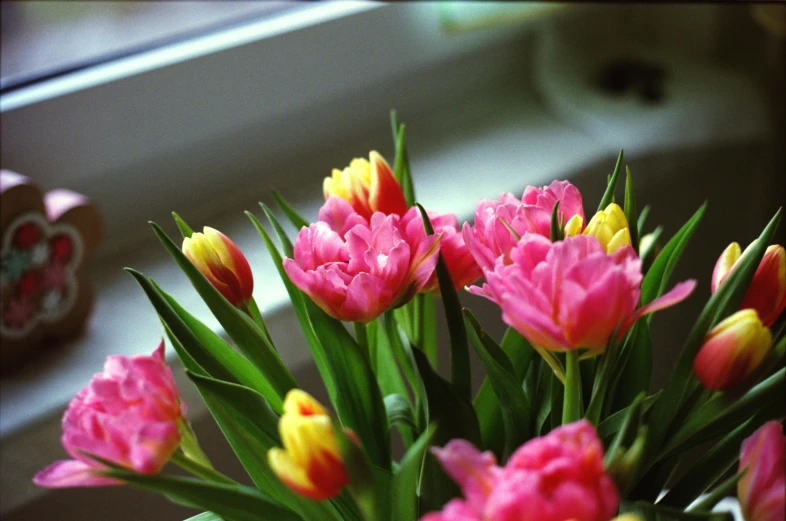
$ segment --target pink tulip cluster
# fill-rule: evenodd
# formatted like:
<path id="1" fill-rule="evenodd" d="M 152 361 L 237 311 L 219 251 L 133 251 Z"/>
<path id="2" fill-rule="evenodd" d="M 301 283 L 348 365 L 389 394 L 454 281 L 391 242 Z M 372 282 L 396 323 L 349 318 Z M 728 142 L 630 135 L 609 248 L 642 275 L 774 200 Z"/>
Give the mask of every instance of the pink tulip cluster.
<path id="1" fill-rule="evenodd" d="M 474 225 L 464 224 L 463 231 L 464 241 L 477 262 L 483 269 L 493 269 L 497 258 L 502 257 L 506 263 L 510 262 L 509 253 L 524 234 L 530 233 L 550 238 L 551 216 L 555 203 L 560 202 L 559 217 L 566 223 L 573 219 L 582 227 L 585 221 L 581 195 L 577 188 L 567 181 L 555 181 L 546 187 L 538 188 L 530 186 L 526 188 L 521 200 L 509 193 L 500 194 L 498 201 L 481 200 L 476 209 Z"/>
<path id="2" fill-rule="evenodd" d="M 180 442 L 180 425 L 186 411 L 186 404 L 182 402 L 171 371 L 164 361 L 164 342 L 149 356 L 109 356 L 102 373 L 95 375 L 87 387 L 81 390 L 71 402 L 63 418 L 63 446 L 74 459 L 57 461 L 36 475 L 33 480 L 38 486 L 54 488 L 117 485 L 123 482 L 100 475 L 106 467 L 85 453 L 91 454 L 130 470 L 143 474 L 154 474 L 159 471 L 178 447 Z"/>
<path id="3" fill-rule="evenodd" d="M 465 440 L 453 440 L 441 449 L 433 450 L 446 472 L 462 487 L 464 498 L 451 500 L 441 512 L 427 514 L 420 521 L 532 521 L 609 521 L 618 510 L 619 496 L 613 481 L 605 472 L 603 464 L 603 448 L 594 428 L 588 421 L 582 421 L 559 427 L 545 436 L 531 440 L 519 448 L 504 467 L 498 466 L 492 452 L 481 453 Z"/>
<path id="4" fill-rule="evenodd" d="M 368 221 L 342 198 L 332 196 L 320 209 L 317 222 L 300 231 L 295 242 L 293 259 L 284 259 L 284 268 L 292 282 L 330 315 L 343 321 L 370 322 L 387 310 L 404 304 L 420 291 L 438 292 L 435 269 L 441 247 L 449 270 L 457 287 L 473 282 L 479 277 L 480 271 L 463 243 L 455 216 L 430 213 L 436 235 L 426 236 L 418 209 L 413 207 L 401 218 L 395 214 L 374 213 Z"/>

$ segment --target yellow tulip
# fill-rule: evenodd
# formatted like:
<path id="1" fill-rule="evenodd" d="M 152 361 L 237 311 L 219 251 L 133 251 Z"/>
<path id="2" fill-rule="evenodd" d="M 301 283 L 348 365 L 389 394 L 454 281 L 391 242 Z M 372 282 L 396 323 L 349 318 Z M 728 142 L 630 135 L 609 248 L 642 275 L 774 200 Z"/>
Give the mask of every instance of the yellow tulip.
<path id="1" fill-rule="evenodd" d="M 589 222 L 583 234 L 594 236 L 606 250 L 610 254 L 625 246 L 631 245 L 632 243 L 627 220 L 623 211 L 617 204 L 611 203 L 606 209 L 595 214 Z"/>

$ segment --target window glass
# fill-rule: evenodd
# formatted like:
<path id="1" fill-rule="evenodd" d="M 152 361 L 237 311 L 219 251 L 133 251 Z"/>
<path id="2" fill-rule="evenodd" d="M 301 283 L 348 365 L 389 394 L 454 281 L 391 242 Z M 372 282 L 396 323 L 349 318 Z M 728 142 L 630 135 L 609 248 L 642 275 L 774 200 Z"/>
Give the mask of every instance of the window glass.
<path id="1" fill-rule="evenodd" d="M 0 85 L 4 90 L 36 81 L 41 79 L 183 39 L 295 6 L 297 1 L 125 1 L 4 1 L 0 3 L 2 7 Z"/>

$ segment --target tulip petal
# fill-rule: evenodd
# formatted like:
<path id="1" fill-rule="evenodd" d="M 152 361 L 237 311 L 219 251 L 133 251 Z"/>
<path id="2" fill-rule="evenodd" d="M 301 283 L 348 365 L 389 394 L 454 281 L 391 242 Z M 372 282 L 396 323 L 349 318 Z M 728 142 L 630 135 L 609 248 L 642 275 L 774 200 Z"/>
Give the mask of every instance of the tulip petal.
<path id="1" fill-rule="evenodd" d="M 733 266 L 740 257 L 742 253 L 740 245 L 736 242 L 732 242 L 722 253 L 716 263 L 713 272 L 711 282 L 711 292 L 713 295 Z"/>
<path id="2" fill-rule="evenodd" d="M 470 443 L 465 440 L 453 439 L 443 448 L 434 448 L 432 451 L 444 469 L 462 489 L 466 498 L 471 506 L 480 512 L 496 483 L 496 473 L 498 469 L 495 456 L 489 451 L 481 453 Z"/>
<path id="3" fill-rule="evenodd" d="M 398 182 L 395 178 L 389 166 L 382 156 L 375 151 L 371 151 L 370 155 L 371 171 L 371 181 L 369 193 L 369 204 L 373 212 L 381 212 L 387 215 L 397 215 L 402 216 L 406 214 L 407 210 L 407 203 L 403 192 Z"/>
<path id="4" fill-rule="evenodd" d="M 692 293 L 696 286 L 696 281 L 692 278 L 675 285 L 670 291 L 637 310 L 624 322 L 619 335 L 623 336 L 627 331 L 640 317 L 672 306 L 686 299 Z"/>
<path id="5" fill-rule="evenodd" d="M 80 461 L 74 460 L 61 460 L 52 464 L 34 476 L 33 481 L 36 485 L 47 488 L 93 487 L 103 486 L 124 485 L 122 481 L 102 476 L 96 472 L 96 468 Z"/>

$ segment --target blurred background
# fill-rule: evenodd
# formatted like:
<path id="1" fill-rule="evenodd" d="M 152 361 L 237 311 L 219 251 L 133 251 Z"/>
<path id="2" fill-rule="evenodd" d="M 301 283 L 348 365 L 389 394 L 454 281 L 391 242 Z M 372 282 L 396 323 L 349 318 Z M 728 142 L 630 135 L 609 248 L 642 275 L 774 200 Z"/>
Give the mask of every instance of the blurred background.
<path id="1" fill-rule="evenodd" d="M 302 341 L 290 334 L 295 322 L 279 280 L 243 210 L 255 211 L 273 186 L 312 219 L 321 200 L 321 178 L 374 148 L 393 161 L 393 146 L 388 119 L 391 108 L 405 124 L 418 198 L 429 208 L 470 220 L 478 199 L 566 178 L 581 188 L 588 214 L 595 208 L 621 147 L 634 176 L 639 207 L 650 204 L 649 229 L 660 223 L 668 240 L 705 200 L 709 208 L 673 280 L 699 279 L 695 297 L 655 318 L 653 388 L 660 387 L 709 290 L 709 279 L 716 257 L 733 239 L 747 246 L 785 200 L 784 118 L 786 6 L 773 4 L 662 5 L 459 2 L 371 3 L 323 2 L 45 2 L 2 2 L 2 53 L 0 87 L 0 166 L 34 178 L 44 190 L 65 187 L 88 195 L 103 211 L 106 240 L 87 268 L 98 294 L 93 318 L 82 338 L 38 352 L 29 362 L 0 381 L 0 515 L 7 520 L 182 519 L 193 513 L 123 486 L 99 491 L 40 491 L 29 482 L 34 472 L 65 454 L 59 444 L 59 418 L 68 400 L 99 368 L 108 354 L 150 352 L 162 334 L 154 312 L 122 267 L 130 265 L 151 276 L 212 328 L 218 326 L 144 224 L 152 218 L 176 234 L 168 214 L 174 209 L 196 228 L 208 223 L 230 235 L 248 255 L 257 282 L 255 296 L 299 383 L 319 395 L 321 387 Z M 244 475 L 187 381 L 180 377 L 201 442 L 221 470 L 240 478 Z M 502 331 L 497 309 L 465 294 L 462 303 L 481 310 L 481 322 L 491 330 Z"/>

